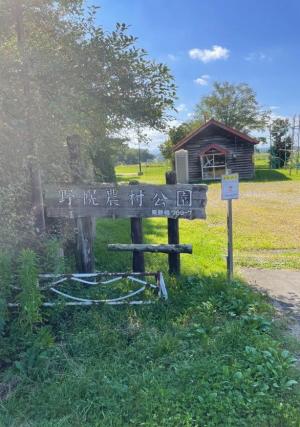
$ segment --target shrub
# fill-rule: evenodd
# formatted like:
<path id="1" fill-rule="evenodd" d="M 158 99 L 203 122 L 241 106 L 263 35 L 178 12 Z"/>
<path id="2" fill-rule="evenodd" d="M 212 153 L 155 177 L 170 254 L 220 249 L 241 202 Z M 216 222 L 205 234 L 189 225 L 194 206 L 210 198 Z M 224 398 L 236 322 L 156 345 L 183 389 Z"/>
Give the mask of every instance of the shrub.
<path id="1" fill-rule="evenodd" d="M 19 263 L 18 276 L 21 287 L 21 291 L 18 297 L 20 302 L 21 309 L 20 314 L 20 324 L 26 328 L 33 330 L 34 325 L 41 321 L 41 317 L 40 308 L 42 303 L 42 299 L 40 291 L 38 288 L 38 271 L 37 256 L 32 250 L 24 249 L 21 253 L 19 259 Z"/>
<path id="2" fill-rule="evenodd" d="M 4 328 L 8 315 L 7 305 L 7 301 L 11 291 L 10 287 L 12 283 L 12 275 L 11 258 L 8 253 L 4 253 L 0 255 L 0 336 L 3 332 Z"/>

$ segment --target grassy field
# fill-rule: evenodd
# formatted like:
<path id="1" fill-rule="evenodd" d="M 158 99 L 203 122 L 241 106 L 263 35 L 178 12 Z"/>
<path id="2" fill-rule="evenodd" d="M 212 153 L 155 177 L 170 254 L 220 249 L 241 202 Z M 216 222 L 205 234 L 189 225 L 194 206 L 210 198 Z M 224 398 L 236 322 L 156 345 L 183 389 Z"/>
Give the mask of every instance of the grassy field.
<path id="1" fill-rule="evenodd" d="M 168 303 L 159 302 L 150 306 L 130 307 L 59 308 L 42 312 L 43 320 L 35 329 L 22 333 L 16 319 L 11 325 L 11 335 L 0 336 L 0 427 L 128 427 L 133 426 L 162 427 L 300 427 L 300 406 L 299 373 L 294 367 L 294 356 L 300 349 L 298 343 L 282 334 L 282 325 L 273 320 L 274 313 L 266 298 L 250 289 L 237 279 L 230 287 L 225 281 L 225 205 L 219 200 L 220 184 L 210 184 L 209 189 L 208 220 L 204 221 L 181 221 L 181 241 L 194 244 L 194 254 L 182 256 L 183 274 L 179 280 L 165 275 L 170 297 Z M 290 251 L 297 248 L 299 224 L 296 219 L 299 200 L 299 183 L 292 180 L 262 182 L 258 182 L 241 183 L 241 200 L 234 203 L 236 256 L 240 265 L 297 266 L 297 258 L 288 260 L 287 253 L 280 254 L 273 250 L 284 247 Z M 95 248 L 98 268 L 103 270 L 130 270 L 130 257 L 106 252 L 106 242 L 129 242 L 129 223 L 125 220 L 100 220 L 97 225 L 97 236 Z M 145 220 L 145 237 L 148 242 L 166 242 L 166 220 Z M 147 167 L 141 180 L 149 182 L 162 182 L 166 165 Z M 147 268 L 166 270 L 166 255 L 148 255 Z M 119 180 L 131 180 L 136 167 L 118 167 Z M 257 257 L 271 249 L 275 259 Z M 290 230 L 286 217 L 293 222 L 294 229 Z M 286 201 L 293 204 L 287 208 Z"/>
<path id="2" fill-rule="evenodd" d="M 246 266 L 270 268 L 281 268 L 300 269 L 300 173 L 293 171 L 291 176 L 289 170 L 268 170 L 265 155 L 258 155 L 256 161 L 256 177 L 254 181 L 240 183 L 240 199 L 233 202 L 234 208 L 234 233 L 235 261 L 238 266 Z M 180 221 L 182 243 L 192 243 L 194 247 L 194 256 L 183 256 L 183 267 L 185 272 L 208 272 L 212 270 L 219 271 L 225 269 L 226 241 L 226 203 L 220 200 L 220 183 L 210 183 L 208 192 L 207 221 Z M 164 183 L 164 174 L 167 169 L 167 165 L 151 165 L 143 168 L 144 176 L 137 177 L 137 165 L 132 166 L 119 166 L 117 170 L 118 178 L 121 182 L 125 179 L 137 179 L 143 182 Z M 146 220 L 146 240 L 153 243 L 166 242 L 165 220 Z M 160 231 L 157 236 L 152 233 L 153 228 Z"/>

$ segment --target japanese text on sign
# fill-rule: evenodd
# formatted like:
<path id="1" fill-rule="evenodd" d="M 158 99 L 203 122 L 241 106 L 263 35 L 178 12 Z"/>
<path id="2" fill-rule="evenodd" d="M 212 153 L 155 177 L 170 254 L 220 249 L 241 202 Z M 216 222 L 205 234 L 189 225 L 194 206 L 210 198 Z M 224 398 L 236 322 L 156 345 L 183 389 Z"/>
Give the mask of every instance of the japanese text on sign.
<path id="1" fill-rule="evenodd" d="M 109 217 L 155 217 L 184 218 L 190 219 L 199 218 L 205 218 L 205 211 L 207 186 L 199 184 L 155 185 L 127 185 L 115 186 L 104 184 L 100 184 L 93 186 L 83 186 L 79 187 L 68 185 L 59 187 L 53 186 L 46 186 L 45 201 L 48 216 L 59 217 L 67 217 L 72 218 L 80 216 Z"/>

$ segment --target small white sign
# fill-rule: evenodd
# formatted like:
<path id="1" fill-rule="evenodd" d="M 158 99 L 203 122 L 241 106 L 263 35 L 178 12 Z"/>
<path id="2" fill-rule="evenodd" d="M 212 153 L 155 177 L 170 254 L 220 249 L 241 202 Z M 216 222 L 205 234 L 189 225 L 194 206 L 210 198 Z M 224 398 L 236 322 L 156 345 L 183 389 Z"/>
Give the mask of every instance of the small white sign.
<path id="1" fill-rule="evenodd" d="M 221 186 L 221 196 L 222 200 L 238 199 L 239 197 L 239 177 L 238 173 L 234 173 L 236 174 L 223 175 L 222 177 Z"/>

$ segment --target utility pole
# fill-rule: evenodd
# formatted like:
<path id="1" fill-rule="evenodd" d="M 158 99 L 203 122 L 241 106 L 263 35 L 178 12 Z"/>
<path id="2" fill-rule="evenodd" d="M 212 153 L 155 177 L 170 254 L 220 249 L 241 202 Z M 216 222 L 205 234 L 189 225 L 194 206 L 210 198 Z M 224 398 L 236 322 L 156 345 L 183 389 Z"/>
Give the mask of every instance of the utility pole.
<path id="1" fill-rule="evenodd" d="M 141 159 L 141 143 L 143 140 L 143 134 L 139 127 L 137 130 L 137 135 L 138 153 L 138 162 L 139 168 L 138 175 L 141 176 L 143 175 Z"/>
<path id="2" fill-rule="evenodd" d="M 293 116 L 292 129 L 291 144 L 291 148 L 289 157 L 290 163 L 290 168 L 289 173 L 291 176 L 292 171 L 293 161 L 293 150 L 295 138 L 296 120 L 296 115 Z"/>
<path id="3" fill-rule="evenodd" d="M 34 134 L 32 103 L 33 104 L 31 93 L 30 80 L 30 67 L 26 45 L 26 40 L 23 16 L 23 0 L 14 0 L 15 24 L 18 52 L 20 57 L 22 70 L 21 71 L 23 83 L 24 109 L 25 129 L 25 138 L 27 149 L 27 157 L 30 176 L 31 180 L 32 202 L 32 213 L 34 217 L 35 230 L 38 235 L 45 231 L 45 220 L 43 203 L 43 199 L 41 179 L 39 162 L 38 149 L 36 139 Z"/>
<path id="4" fill-rule="evenodd" d="M 142 172 L 141 157 L 141 143 L 139 139 L 138 144 L 138 155 L 139 171 L 139 175 L 140 175 L 144 174 Z"/>
<path id="5" fill-rule="evenodd" d="M 297 136 L 297 155 L 296 160 L 297 158 L 296 163 L 297 163 L 296 166 L 296 173 L 298 174 L 299 163 L 300 147 L 300 115 L 298 115 L 298 127 L 297 131 L 298 129 Z"/>

